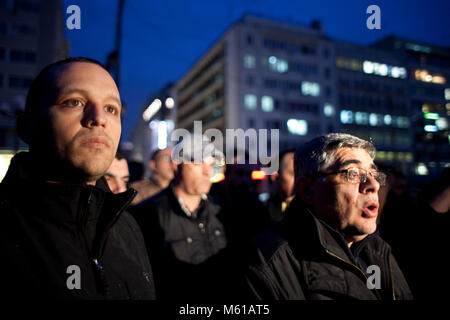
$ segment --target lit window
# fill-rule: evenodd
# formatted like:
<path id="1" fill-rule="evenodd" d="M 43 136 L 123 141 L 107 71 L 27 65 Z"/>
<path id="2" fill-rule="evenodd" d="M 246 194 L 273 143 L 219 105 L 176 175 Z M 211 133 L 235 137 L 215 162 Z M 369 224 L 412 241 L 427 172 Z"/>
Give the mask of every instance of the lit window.
<path id="1" fill-rule="evenodd" d="M 319 96 L 320 92 L 320 85 L 317 83 L 313 82 L 303 81 L 301 84 L 301 90 L 303 95 L 315 96 Z"/>
<path id="2" fill-rule="evenodd" d="M 335 109 L 333 105 L 329 103 L 326 103 L 323 108 L 324 115 L 328 117 L 332 117 L 334 115 L 335 111 Z"/>
<path id="3" fill-rule="evenodd" d="M 387 113 L 384 117 L 384 121 L 385 125 L 389 125 L 388 126 L 392 124 L 392 116 L 388 114 Z"/>
<path id="4" fill-rule="evenodd" d="M 244 104 L 246 109 L 252 110 L 256 109 L 257 105 L 257 99 L 256 95 L 252 94 L 246 94 L 244 97 Z"/>
<path id="5" fill-rule="evenodd" d="M 380 124 L 381 122 L 379 118 L 380 118 L 379 115 L 375 114 L 376 113 L 371 113 L 369 116 L 369 124 L 372 126 L 376 126 Z"/>
<path id="6" fill-rule="evenodd" d="M 445 100 L 450 100 L 450 88 L 445 88 L 444 92 Z"/>
<path id="7" fill-rule="evenodd" d="M 251 69 L 255 67 L 255 59 L 254 55 L 252 55 L 248 54 L 244 56 L 244 64 L 245 68 Z"/>
<path id="8" fill-rule="evenodd" d="M 365 112 L 356 112 L 355 115 L 355 123 L 359 125 L 367 125 L 368 121 L 368 114 Z"/>
<path id="9" fill-rule="evenodd" d="M 284 73 L 288 71 L 288 63 L 286 60 L 278 58 L 274 56 L 270 56 L 269 58 L 268 56 L 268 65 L 271 70 L 281 73 Z"/>
<path id="10" fill-rule="evenodd" d="M 423 163 L 419 163 L 416 165 L 415 172 L 418 175 L 428 175 L 428 170 L 425 164 Z"/>
<path id="11" fill-rule="evenodd" d="M 349 124 L 353 123 L 353 112 L 349 110 L 342 110 L 340 113 L 340 119 L 341 123 L 345 124 Z"/>
<path id="12" fill-rule="evenodd" d="M 272 97 L 268 96 L 262 96 L 261 101 L 261 106 L 262 110 L 266 112 L 270 112 L 273 111 L 274 107 L 274 101 Z"/>
<path id="13" fill-rule="evenodd" d="M 440 118 L 436 120 L 435 123 L 439 130 L 444 130 L 448 129 L 448 122 L 446 118 Z"/>
<path id="14" fill-rule="evenodd" d="M 430 82 L 440 84 L 445 84 L 446 82 L 446 78 L 439 74 L 431 73 L 428 71 L 424 69 L 417 69 L 414 71 L 414 75 L 415 79 L 421 81 L 426 82 Z"/>
<path id="15" fill-rule="evenodd" d="M 308 131 L 308 128 L 307 123 L 305 120 L 295 119 L 289 119 L 287 122 L 287 127 L 289 132 L 296 135 L 306 135 Z"/>

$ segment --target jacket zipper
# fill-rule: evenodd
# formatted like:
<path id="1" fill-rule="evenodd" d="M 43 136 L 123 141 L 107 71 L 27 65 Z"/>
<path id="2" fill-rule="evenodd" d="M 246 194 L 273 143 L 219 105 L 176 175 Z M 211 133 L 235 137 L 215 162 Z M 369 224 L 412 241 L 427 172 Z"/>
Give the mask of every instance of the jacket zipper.
<path id="1" fill-rule="evenodd" d="M 116 222 L 120 216 L 120 215 L 131 202 L 134 197 L 131 197 L 117 212 L 113 219 L 109 222 L 104 231 L 99 242 L 99 244 L 97 250 L 95 250 L 96 254 L 93 260 L 96 267 L 100 266 L 99 270 L 103 270 L 103 266 L 101 265 L 100 258 L 102 257 L 107 236 L 108 235 L 111 228 Z M 134 190 L 133 192 L 133 196 L 138 192 Z"/>
<path id="2" fill-rule="evenodd" d="M 366 284 L 368 279 L 365 273 L 357 266 L 353 264 L 348 262 L 332 252 L 326 249 L 326 252 L 330 255 L 334 257 L 357 270 L 363 275 L 366 280 Z M 374 289 L 374 291 L 377 297 L 377 299 L 381 301 L 382 299 L 377 289 Z"/>

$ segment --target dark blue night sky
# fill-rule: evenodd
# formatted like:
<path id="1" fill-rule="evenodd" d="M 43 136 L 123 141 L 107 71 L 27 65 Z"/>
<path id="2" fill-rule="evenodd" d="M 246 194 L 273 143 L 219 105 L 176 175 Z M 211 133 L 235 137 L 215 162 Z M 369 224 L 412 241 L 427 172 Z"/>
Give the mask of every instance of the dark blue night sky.
<path id="1" fill-rule="evenodd" d="M 359 44 L 369 44 L 383 37 L 392 34 L 412 40 L 443 46 L 450 47 L 450 0 L 438 0 L 415 1 L 407 0 L 349 0 L 335 1 L 313 0 L 308 1 L 266 0 L 236 0 L 218 1 L 214 0 L 164 1 L 126 0 L 124 11 L 121 63 L 121 79 L 120 88 L 122 99 L 128 106 L 128 113 L 125 121 L 123 136 L 126 141 L 127 135 L 139 116 L 138 111 L 149 95 L 162 88 L 167 82 L 179 79 L 195 62 L 231 25 L 245 14 L 251 14 L 280 21 L 308 26 L 313 19 L 322 20 L 325 34 L 332 38 Z M 81 30 L 66 30 L 66 37 L 70 40 L 71 56 L 87 56 L 105 62 L 108 54 L 114 47 L 115 28 L 118 0 L 64 0 L 64 9 L 71 4 L 77 4 L 81 10 Z M 381 8 L 381 30 L 367 30 L 366 25 L 366 8 L 373 3 Z"/>

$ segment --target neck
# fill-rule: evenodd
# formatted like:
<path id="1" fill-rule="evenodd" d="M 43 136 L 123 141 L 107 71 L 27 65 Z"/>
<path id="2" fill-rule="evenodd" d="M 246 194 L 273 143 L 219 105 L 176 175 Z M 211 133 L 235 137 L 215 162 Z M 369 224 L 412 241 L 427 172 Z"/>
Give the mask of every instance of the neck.
<path id="1" fill-rule="evenodd" d="M 152 176 L 152 178 L 159 186 L 163 188 L 167 188 L 170 182 L 170 180 L 165 179 L 159 175 L 157 174 L 156 174 Z"/>
<path id="2" fill-rule="evenodd" d="M 31 166 L 34 173 L 37 178 L 48 182 L 55 183 L 73 183 L 77 184 L 84 183 L 88 185 L 95 185 L 99 177 L 87 177 L 84 172 L 78 170 L 69 164 L 63 161 L 57 159 L 41 156 L 30 152 L 31 158 Z"/>
<path id="3" fill-rule="evenodd" d="M 177 197 L 181 198 L 186 207 L 188 208 L 190 212 L 192 212 L 196 210 L 199 206 L 201 202 L 201 195 L 195 195 L 189 194 L 179 185 L 174 185 L 173 188 L 174 192 Z"/>

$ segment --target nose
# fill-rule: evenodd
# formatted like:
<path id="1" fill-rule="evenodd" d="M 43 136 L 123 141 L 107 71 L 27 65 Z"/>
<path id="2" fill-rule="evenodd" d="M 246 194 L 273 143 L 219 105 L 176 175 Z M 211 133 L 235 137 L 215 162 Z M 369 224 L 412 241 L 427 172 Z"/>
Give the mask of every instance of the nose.
<path id="1" fill-rule="evenodd" d="M 364 183 L 360 183 L 360 191 L 363 193 L 378 193 L 378 192 L 380 188 L 380 184 L 376 179 L 371 176 L 373 175 L 368 174 L 365 182 Z"/>
<path id="2" fill-rule="evenodd" d="M 85 109 L 84 113 L 83 122 L 86 127 L 91 127 L 100 126 L 104 127 L 106 125 L 107 121 L 106 113 L 104 109 L 103 105 L 96 103 L 90 103 Z"/>

